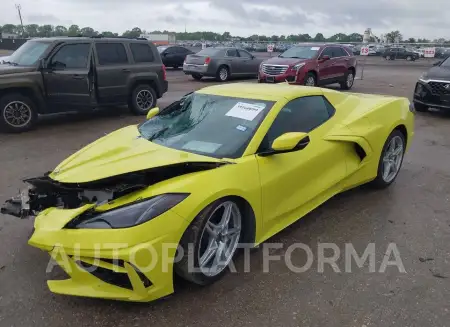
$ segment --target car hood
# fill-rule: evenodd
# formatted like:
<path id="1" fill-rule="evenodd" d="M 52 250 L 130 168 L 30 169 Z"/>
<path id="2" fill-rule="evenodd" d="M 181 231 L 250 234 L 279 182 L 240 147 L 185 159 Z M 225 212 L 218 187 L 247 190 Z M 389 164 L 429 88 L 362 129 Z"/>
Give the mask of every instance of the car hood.
<path id="1" fill-rule="evenodd" d="M 288 58 L 274 57 L 264 61 L 264 64 L 284 65 L 288 65 L 290 66 L 307 61 L 310 59 L 306 59 Z"/>
<path id="2" fill-rule="evenodd" d="M 36 71 L 36 69 L 35 67 L 15 66 L 8 64 L 0 64 L 0 75 L 5 75 L 19 73 L 24 73 L 29 72 Z"/>
<path id="3" fill-rule="evenodd" d="M 101 180 L 110 177 L 160 167 L 186 163 L 224 163 L 222 160 L 168 148 L 151 142 L 141 137 L 136 126 L 129 126 L 114 132 L 94 142 L 72 155 L 61 163 L 49 176 L 52 179 L 64 183 L 84 183 Z"/>
<path id="4" fill-rule="evenodd" d="M 439 67 L 434 67 L 430 68 L 426 74 L 426 78 L 429 79 L 435 79 L 446 80 L 450 81 L 450 67 L 445 67 L 437 66 Z"/>

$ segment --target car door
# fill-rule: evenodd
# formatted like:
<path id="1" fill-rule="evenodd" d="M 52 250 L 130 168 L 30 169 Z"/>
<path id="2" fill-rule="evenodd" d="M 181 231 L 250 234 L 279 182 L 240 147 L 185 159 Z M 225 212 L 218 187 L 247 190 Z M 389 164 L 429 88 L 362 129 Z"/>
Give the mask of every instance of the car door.
<path id="1" fill-rule="evenodd" d="M 92 86 L 91 53 L 91 43 L 86 42 L 63 44 L 50 56 L 43 71 L 43 76 L 48 106 L 48 110 L 57 112 L 78 109 L 84 107 L 88 107 L 93 103 L 94 91 Z"/>
<path id="2" fill-rule="evenodd" d="M 177 55 L 175 47 L 168 47 L 162 54 L 162 59 L 165 66 L 170 67 L 174 67 L 177 63 Z"/>
<path id="3" fill-rule="evenodd" d="M 264 215 L 264 232 L 270 234 L 278 231 L 299 218 L 336 193 L 336 186 L 346 177 L 346 154 L 345 145 L 340 142 L 332 142 L 324 140 L 324 136 L 336 125 L 333 119 L 335 110 L 329 102 L 322 96 L 311 96 L 298 98 L 287 103 L 280 111 L 263 140 L 258 152 L 270 151 L 270 146 L 275 139 L 283 134 L 291 132 L 303 132 L 308 133 L 309 143 L 304 149 L 293 152 L 276 154 L 271 156 L 257 156 L 262 192 L 262 208 Z"/>
<path id="4" fill-rule="evenodd" d="M 335 62 L 336 77 L 340 79 L 344 77 L 347 71 L 348 62 L 350 59 L 349 54 L 341 47 L 333 47 L 333 54 Z"/>
<path id="5" fill-rule="evenodd" d="M 187 55 L 191 53 L 192 52 L 183 47 L 177 47 L 177 60 L 176 64 L 179 66 L 182 66 Z"/>
<path id="6" fill-rule="evenodd" d="M 130 58 L 128 56 L 125 46 L 122 42 L 96 42 L 94 47 L 96 56 L 97 87 L 98 91 L 98 101 L 102 104 L 120 104 L 127 103 L 128 97 L 128 90 L 127 85 L 131 72 Z"/>
<path id="7" fill-rule="evenodd" d="M 240 61 L 238 53 L 236 49 L 229 49 L 227 50 L 226 50 L 224 59 L 227 64 L 229 65 L 230 69 L 232 75 L 242 75 L 245 70 L 243 63 Z"/>
<path id="8" fill-rule="evenodd" d="M 407 55 L 406 49 L 402 48 L 399 48 L 398 51 L 397 58 L 400 59 L 405 59 L 406 57 L 406 53 Z"/>
<path id="9" fill-rule="evenodd" d="M 328 81 L 333 79 L 336 73 L 334 64 L 332 47 L 325 47 L 320 55 L 318 60 L 319 80 L 320 83 L 327 83 Z M 323 57 L 328 55 L 329 59 L 324 61 Z"/>
<path id="10" fill-rule="evenodd" d="M 243 73 L 250 76 L 257 76 L 259 67 L 261 60 L 259 60 L 248 52 L 242 49 L 238 50 L 239 57 L 241 61 L 243 68 Z"/>

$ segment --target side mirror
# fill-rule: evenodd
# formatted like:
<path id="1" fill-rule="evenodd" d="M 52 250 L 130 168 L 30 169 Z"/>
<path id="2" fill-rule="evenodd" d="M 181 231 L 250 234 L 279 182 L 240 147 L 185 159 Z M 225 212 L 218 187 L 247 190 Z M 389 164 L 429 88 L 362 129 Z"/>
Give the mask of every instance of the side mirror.
<path id="1" fill-rule="evenodd" d="M 330 60 L 330 56 L 326 55 L 324 55 L 320 57 L 320 60 L 323 62 L 329 60 Z"/>
<path id="2" fill-rule="evenodd" d="M 155 107 L 151 109 L 150 110 L 147 114 L 147 120 L 148 120 L 152 118 L 157 115 L 160 111 L 159 107 Z"/>
<path id="3" fill-rule="evenodd" d="M 433 63 L 433 66 L 439 66 L 441 63 L 441 61 L 440 61 Z"/>
<path id="4" fill-rule="evenodd" d="M 310 142 L 310 140 L 307 133 L 299 132 L 293 132 L 289 133 L 285 133 L 274 140 L 271 146 L 272 150 L 258 154 L 261 156 L 268 156 L 280 153 L 292 152 L 304 149 Z"/>

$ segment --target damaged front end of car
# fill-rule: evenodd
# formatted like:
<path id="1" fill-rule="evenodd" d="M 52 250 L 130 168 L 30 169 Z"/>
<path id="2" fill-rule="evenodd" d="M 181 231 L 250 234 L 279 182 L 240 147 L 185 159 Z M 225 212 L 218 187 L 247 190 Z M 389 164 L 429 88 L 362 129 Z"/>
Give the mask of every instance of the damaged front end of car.
<path id="1" fill-rule="evenodd" d="M 181 163 L 113 176 L 104 179 L 81 183 L 64 183 L 51 178 L 51 172 L 46 173 L 41 177 L 26 179 L 23 181 L 28 185 L 18 195 L 6 201 L 0 210 L 0 213 L 24 219 L 37 216 L 41 212 L 48 208 L 73 209 L 79 208 L 85 205 L 90 204 L 100 205 L 114 200 L 129 194 L 143 189 L 162 181 L 186 174 L 217 168 L 228 163 L 224 162 L 189 162 L 185 163 Z"/>

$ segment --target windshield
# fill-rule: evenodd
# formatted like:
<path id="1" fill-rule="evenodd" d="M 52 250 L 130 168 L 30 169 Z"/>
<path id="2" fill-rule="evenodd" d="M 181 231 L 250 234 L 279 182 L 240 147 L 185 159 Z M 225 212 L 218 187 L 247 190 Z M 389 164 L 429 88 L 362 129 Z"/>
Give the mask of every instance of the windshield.
<path id="1" fill-rule="evenodd" d="M 442 67 L 450 67 L 450 57 L 448 57 L 439 65 Z"/>
<path id="2" fill-rule="evenodd" d="M 6 62 L 14 65 L 25 66 L 34 66 L 42 56 L 47 49 L 50 45 L 50 43 L 46 42 L 32 41 L 28 41 L 20 47 L 11 55 L 7 58 Z"/>
<path id="3" fill-rule="evenodd" d="M 169 47 L 164 46 L 160 46 L 158 47 L 157 48 L 159 53 L 161 53 Z"/>
<path id="4" fill-rule="evenodd" d="M 296 47 L 292 47 L 281 54 L 279 57 L 284 58 L 293 58 L 306 59 L 310 59 L 314 57 L 320 49 L 320 47 L 318 46 L 294 46 Z"/>
<path id="5" fill-rule="evenodd" d="M 251 99 L 238 98 L 197 93 L 191 93 L 163 110 L 156 116 L 140 125 L 139 130 L 142 137 L 150 141 L 170 148 L 209 156 L 217 158 L 237 158 L 241 157 L 257 129 L 274 102 Z"/>

